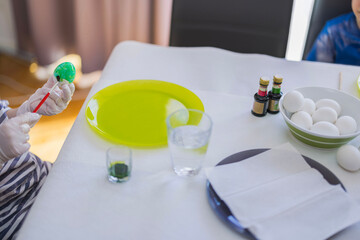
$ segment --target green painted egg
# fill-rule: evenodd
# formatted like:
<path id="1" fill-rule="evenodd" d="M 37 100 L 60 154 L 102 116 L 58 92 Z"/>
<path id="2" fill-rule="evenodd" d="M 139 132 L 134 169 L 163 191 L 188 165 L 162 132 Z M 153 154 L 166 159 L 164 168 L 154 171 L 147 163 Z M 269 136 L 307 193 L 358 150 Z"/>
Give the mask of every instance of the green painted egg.
<path id="1" fill-rule="evenodd" d="M 69 62 L 64 62 L 57 66 L 55 70 L 54 71 L 54 75 L 57 79 L 59 81 L 65 80 L 71 83 L 74 81 L 76 73 L 76 70 L 73 64 Z"/>

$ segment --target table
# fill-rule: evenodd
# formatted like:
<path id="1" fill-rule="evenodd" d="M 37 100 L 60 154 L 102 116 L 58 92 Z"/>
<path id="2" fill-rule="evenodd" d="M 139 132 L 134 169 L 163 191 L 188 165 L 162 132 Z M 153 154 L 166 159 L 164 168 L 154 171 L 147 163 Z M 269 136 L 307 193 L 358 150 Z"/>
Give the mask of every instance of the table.
<path id="1" fill-rule="evenodd" d="M 185 178 L 176 176 L 171 169 L 168 149 L 164 147 L 149 149 L 134 148 L 132 180 L 124 184 L 111 184 L 106 180 L 105 151 L 111 144 L 92 131 L 86 121 L 84 112 L 87 101 L 98 91 L 114 83 L 136 79 L 154 79 L 172 82 L 184 86 L 197 94 L 203 102 L 207 113 L 212 116 L 214 127 L 204 167 L 213 166 L 226 157 L 240 151 L 256 148 L 271 148 L 289 141 L 301 153 L 321 163 L 337 175 L 352 196 L 360 203 L 360 172 L 352 173 L 346 172 L 337 165 L 335 157 L 336 149 L 317 149 L 306 145 L 293 138 L 280 114 L 257 118 L 250 113 L 253 102 L 253 94 L 257 91 L 259 79 L 262 75 L 272 76 L 278 73 L 284 76 L 282 91 L 286 92 L 299 87 L 309 86 L 338 87 L 339 72 L 343 73 L 343 90 L 358 97 L 354 82 L 360 72 L 360 67 L 312 62 L 294 62 L 259 54 L 242 54 L 209 47 L 185 48 L 165 47 L 129 41 L 116 45 L 103 71 L 101 78 L 92 88 L 64 144 L 51 172 L 20 231 L 18 239 L 151 239 L 243 239 L 240 235 L 221 222 L 209 206 L 206 194 L 206 178 L 203 169 L 197 177 Z M 356 239 L 360 232 L 359 223 L 334 236 L 335 239 Z M 356 138 L 352 143 L 359 147 L 360 139 Z"/>

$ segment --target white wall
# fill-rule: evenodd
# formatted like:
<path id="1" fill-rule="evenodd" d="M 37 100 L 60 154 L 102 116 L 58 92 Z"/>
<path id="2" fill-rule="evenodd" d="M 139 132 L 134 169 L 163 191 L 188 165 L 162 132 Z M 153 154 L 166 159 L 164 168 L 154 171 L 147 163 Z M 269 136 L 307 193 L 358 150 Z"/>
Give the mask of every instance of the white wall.
<path id="1" fill-rule="evenodd" d="M 288 41 L 286 54 L 285 58 L 288 60 L 301 61 L 303 53 L 311 16 L 314 0 L 294 0 L 292 15 L 290 26 L 289 38 Z"/>
<path id="2" fill-rule="evenodd" d="M 2 50 L 8 52 L 15 52 L 17 47 L 15 31 L 15 27 L 12 8 L 10 1 L 12 0 L 0 0 L 0 50 Z"/>

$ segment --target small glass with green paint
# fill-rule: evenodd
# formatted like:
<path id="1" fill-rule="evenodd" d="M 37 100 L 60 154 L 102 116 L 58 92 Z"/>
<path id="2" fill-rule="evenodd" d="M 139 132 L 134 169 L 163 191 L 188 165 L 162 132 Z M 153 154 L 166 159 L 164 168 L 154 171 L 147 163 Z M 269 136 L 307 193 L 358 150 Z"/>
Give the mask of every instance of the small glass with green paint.
<path id="1" fill-rule="evenodd" d="M 111 182 L 116 183 L 125 182 L 129 180 L 131 174 L 132 164 L 132 153 L 131 149 L 125 146 L 119 146 L 121 145 L 117 146 L 114 146 L 109 148 L 106 152 L 106 163 L 108 174 L 108 180 Z"/>

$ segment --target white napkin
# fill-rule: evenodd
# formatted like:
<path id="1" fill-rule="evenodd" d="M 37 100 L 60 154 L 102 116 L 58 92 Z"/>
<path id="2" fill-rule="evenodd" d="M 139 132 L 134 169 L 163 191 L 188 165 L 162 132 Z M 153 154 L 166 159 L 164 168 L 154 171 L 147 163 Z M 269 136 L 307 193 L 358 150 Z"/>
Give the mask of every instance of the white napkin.
<path id="1" fill-rule="evenodd" d="M 233 214 L 243 226 L 249 229 L 258 239 L 324 239 L 360 220 L 360 207 L 339 185 L 335 186 L 329 184 L 318 171 L 310 167 L 302 157 L 291 145 L 288 143 L 267 151 L 240 162 L 218 166 L 206 170 L 207 176 L 217 194 L 223 199 Z"/>

